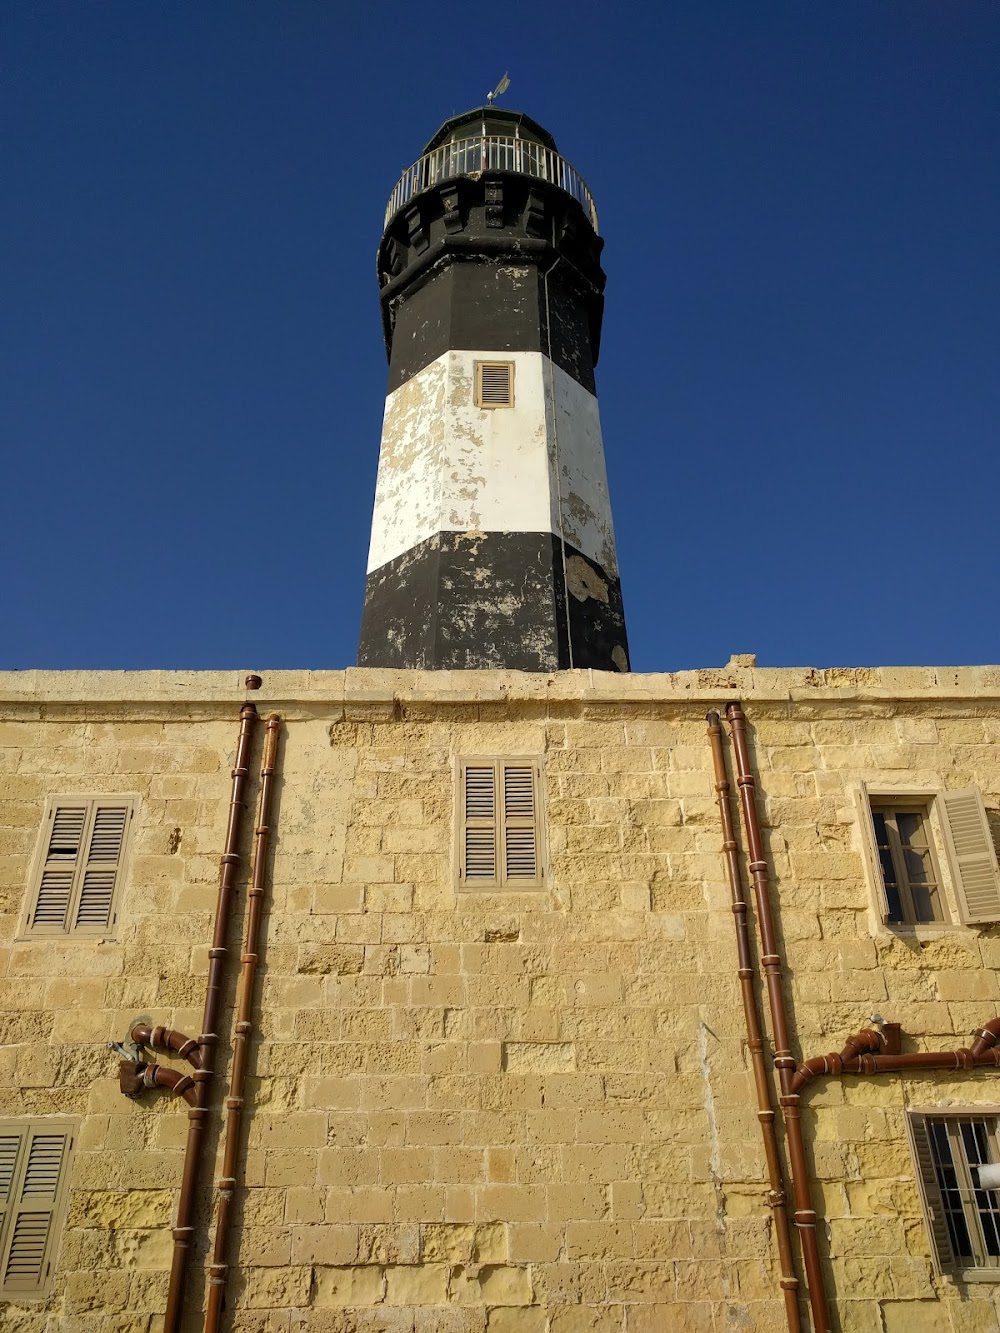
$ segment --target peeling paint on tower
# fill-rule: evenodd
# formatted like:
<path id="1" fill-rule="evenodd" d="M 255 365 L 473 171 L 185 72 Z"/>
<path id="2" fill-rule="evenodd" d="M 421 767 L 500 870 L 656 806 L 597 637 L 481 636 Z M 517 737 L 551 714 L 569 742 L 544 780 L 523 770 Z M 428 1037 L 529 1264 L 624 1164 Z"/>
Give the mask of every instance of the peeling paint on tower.
<path id="1" fill-rule="evenodd" d="M 627 671 L 628 652 L 594 374 L 603 308 L 602 243 L 579 196 L 527 171 L 445 172 L 390 217 L 379 252 L 379 273 L 390 370 L 372 525 L 359 663 L 367 666 L 466 668 L 500 666 L 539 672 L 578 667 Z M 477 400 L 478 367 L 507 367 L 509 397 L 484 403 Z M 517 113 L 497 113 L 511 117 L 515 137 L 551 139 Z M 465 118 L 456 118 L 455 134 L 467 135 Z M 529 148 L 520 165 L 534 161 Z"/>

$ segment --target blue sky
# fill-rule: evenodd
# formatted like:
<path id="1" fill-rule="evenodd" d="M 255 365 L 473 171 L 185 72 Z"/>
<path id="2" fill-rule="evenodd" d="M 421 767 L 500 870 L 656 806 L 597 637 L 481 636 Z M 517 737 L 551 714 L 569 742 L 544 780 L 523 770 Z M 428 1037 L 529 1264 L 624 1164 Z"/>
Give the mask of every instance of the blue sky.
<path id="1" fill-rule="evenodd" d="M 445 117 L 479 103 L 506 68 L 512 84 L 503 101 L 542 122 L 593 189 L 605 238 L 608 299 L 598 383 L 633 663 L 644 672 L 723 664 L 732 652 L 755 652 L 766 665 L 996 662 L 997 449 L 1000 414 L 1000 79 L 1000 8 L 990 0 L 843 0 L 838 5 L 736 0 L 483 6 L 454 10 L 307 0 L 6 0 L 0 9 L 4 194 L 0 210 L 0 444 L 4 461 L 2 667 L 345 667 L 355 660 L 386 372 L 374 268 L 384 203 L 398 176 Z"/>

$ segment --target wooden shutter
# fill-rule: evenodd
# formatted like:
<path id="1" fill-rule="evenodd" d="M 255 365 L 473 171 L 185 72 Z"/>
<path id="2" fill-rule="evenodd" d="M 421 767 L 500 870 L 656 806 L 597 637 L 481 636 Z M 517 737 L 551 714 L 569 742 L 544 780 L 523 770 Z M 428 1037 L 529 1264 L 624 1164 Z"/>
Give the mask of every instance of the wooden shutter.
<path id="1" fill-rule="evenodd" d="M 929 1235 L 932 1242 L 932 1252 L 938 1272 L 954 1267 L 955 1262 L 933 1156 L 927 1115 L 910 1114 L 908 1118 L 911 1134 L 911 1141 L 918 1174 L 918 1185 Z"/>
<path id="2" fill-rule="evenodd" d="M 462 773 L 464 809 L 463 814 L 463 842 L 462 877 L 465 882 L 497 882 L 497 765 L 485 763 L 470 763 L 465 765 Z"/>
<path id="3" fill-rule="evenodd" d="M 75 933 L 103 933 L 112 925 L 115 888 L 117 883 L 131 809 L 128 803 L 116 804 L 95 803 L 86 856 L 81 869 L 79 890 L 75 905 L 73 929 Z"/>
<path id="4" fill-rule="evenodd" d="M 19 1137 L 19 1148 L 11 1172 L 6 1209 L 0 1231 L 0 1292 L 7 1297 L 40 1294 L 51 1271 L 57 1211 L 65 1191 L 65 1168 L 72 1141 L 72 1132 L 66 1127 L 37 1122 L 25 1127 Z M 0 1148 L 6 1147 L 12 1136 L 8 1130 L 0 1131 Z"/>
<path id="5" fill-rule="evenodd" d="M 536 881 L 539 877 L 538 868 L 535 787 L 535 772 L 533 764 L 503 764 L 503 812 L 504 878 L 509 881 Z"/>
<path id="6" fill-rule="evenodd" d="M 965 924 L 1000 921 L 1000 878 L 996 854 L 982 797 L 977 788 L 940 793 L 944 825 L 961 917 Z"/>
<path id="7" fill-rule="evenodd" d="M 45 846 L 34 882 L 25 926 L 30 935 L 104 934 L 115 920 L 115 899 L 132 810 L 131 801 L 99 798 L 59 798 L 52 799 L 46 818 Z"/>
<path id="8" fill-rule="evenodd" d="M 60 801 L 52 805 L 47 815 L 48 833 L 44 855 L 28 917 L 28 926 L 32 934 L 65 934 L 69 928 L 70 912 L 78 871 L 91 811 L 91 802 Z"/>
<path id="9" fill-rule="evenodd" d="M 10 1128 L 0 1129 L 0 1252 L 2 1252 L 3 1242 L 6 1235 L 6 1224 L 13 1198 L 13 1190 L 22 1136 L 19 1132 Z"/>
<path id="10" fill-rule="evenodd" d="M 481 408 L 509 407 L 513 406 L 513 363 L 476 362 L 476 405 Z"/>
<path id="11" fill-rule="evenodd" d="M 500 759 L 488 757 L 464 760 L 460 765 L 461 817 L 459 832 L 460 881 L 468 887 L 488 887 L 508 885 L 516 889 L 538 886 L 543 877 L 538 795 L 539 787 L 539 766 L 534 759 Z"/>
<path id="12" fill-rule="evenodd" d="M 876 896 L 876 901 L 880 919 L 884 922 L 888 920 L 890 912 L 878 850 L 875 829 L 871 811 L 871 797 L 866 785 L 862 782 L 858 796 L 858 806 L 861 820 L 862 834 Z"/>

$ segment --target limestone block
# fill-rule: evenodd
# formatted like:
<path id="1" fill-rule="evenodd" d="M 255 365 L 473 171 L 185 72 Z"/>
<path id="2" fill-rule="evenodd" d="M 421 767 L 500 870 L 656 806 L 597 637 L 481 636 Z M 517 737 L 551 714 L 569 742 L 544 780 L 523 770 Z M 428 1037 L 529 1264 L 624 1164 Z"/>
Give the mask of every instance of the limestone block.
<path id="1" fill-rule="evenodd" d="M 624 1309 L 620 1306 L 598 1309 L 583 1309 L 578 1306 L 555 1307 L 549 1311 L 549 1333 L 619 1333 L 623 1328 Z"/>
<path id="2" fill-rule="evenodd" d="M 307 1304 L 309 1299 L 311 1271 L 308 1267 L 295 1267 L 287 1266 L 279 1268 L 244 1268 L 240 1270 L 240 1279 L 237 1303 L 241 1308 L 260 1309 L 284 1309 Z"/>
<path id="3" fill-rule="evenodd" d="M 942 1309 L 941 1302 L 936 1300 L 912 1301 L 899 1301 L 887 1300 L 880 1303 L 880 1309 L 885 1333 L 942 1333 L 942 1329 L 949 1329 L 951 1324 L 946 1313 Z M 995 1310 L 991 1312 L 995 1320 Z M 984 1329 L 990 1325 L 983 1325 Z"/>
<path id="4" fill-rule="evenodd" d="M 318 1264 L 334 1266 L 341 1266 L 353 1263 L 358 1256 L 358 1228 L 354 1226 L 309 1225 L 294 1227 L 291 1232 L 291 1264 Z"/>
<path id="5" fill-rule="evenodd" d="M 541 1309 L 500 1307 L 489 1311 L 487 1323 L 488 1333 L 545 1333 L 546 1319 L 545 1313 Z"/>

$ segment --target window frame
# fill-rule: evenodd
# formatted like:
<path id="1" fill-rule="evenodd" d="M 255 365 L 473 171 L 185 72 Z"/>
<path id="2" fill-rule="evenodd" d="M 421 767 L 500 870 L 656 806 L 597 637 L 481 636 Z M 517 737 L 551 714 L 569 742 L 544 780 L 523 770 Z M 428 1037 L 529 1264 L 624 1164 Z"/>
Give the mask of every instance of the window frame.
<path id="1" fill-rule="evenodd" d="M 944 787 L 895 787 L 881 781 L 863 781 L 855 791 L 863 845 L 863 858 L 868 872 L 878 926 L 882 931 L 932 938 L 951 932 L 1000 921 L 1000 870 L 987 812 L 979 787 L 952 790 Z M 943 919 L 930 921 L 892 920 L 880 860 L 872 806 L 895 806 L 900 810 L 924 809 L 929 849 Z"/>
<path id="2" fill-rule="evenodd" d="M 876 873 L 881 881 L 885 909 L 884 923 L 891 927 L 943 927 L 952 924 L 945 896 L 940 863 L 936 850 L 932 818 L 935 798 L 878 795 L 869 794 L 868 808 L 871 819 Z M 906 866 L 904 848 L 897 821 L 899 814 L 912 814 L 920 817 L 925 835 L 936 892 L 936 906 L 940 914 L 929 919 L 918 919 L 914 901 L 914 889 Z M 885 817 L 889 838 L 887 847 L 895 874 L 895 885 L 900 903 L 901 919 L 895 920 L 889 914 L 889 893 L 882 867 L 875 819 L 877 813 Z"/>
<path id="3" fill-rule="evenodd" d="M 544 805 L 544 767 L 542 756 L 502 755 L 456 755 L 454 762 L 454 849 L 456 886 L 462 893 L 536 893 L 548 887 L 548 875 Z M 494 772 L 494 876 L 468 879 L 465 872 L 466 850 L 466 832 L 471 823 L 466 811 L 466 772 L 469 768 L 492 767 Z M 526 818 L 516 818 L 509 826 L 505 806 L 505 790 L 504 773 L 506 768 L 530 768 L 532 776 L 532 826 L 534 833 L 535 876 L 531 878 L 511 877 L 506 874 L 506 831 L 508 827 L 528 827 Z M 487 821 L 474 818 L 473 827 L 490 827 Z"/>
<path id="4" fill-rule="evenodd" d="M 1000 1253 L 994 1265 L 978 1263 L 968 1264 L 955 1250 L 931 1147 L 930 1121 L 945 1124 L 960 1194 L 972 1196 L 976 1190 L 969 1170 L 976 1165 L 969 1162 L 958 1126 L 962 1121 L 979 1120 L 987 1121 L 989 1164 L 1000 1164 L 1000 1105 L 957 1104 L 946 1106 L 921 1106 L 908 1108 L 905 1117 L 914 1170 L 914 1176 L 924 1216 L 933 1265 L 937 1274 L 965 1282 L 1000 1283 Z M 977 1245 L 985 1253 L 980 1214 L 973 1197 L 961 1197 L 962 1215 L 975 1254 Z M 989 1191 L 997 1200 L 996 1212 L 1000 1213 L 1000 1188 Z"/>
<path id="5" fill-rule="evenodd" d="M 49 1297 L 56 1272 L 65 1225 L 70 1193 L 69 1183 L 77 1137 L 80 1126 L 79 1120 L 62 1117 L 38 1117 L 22 1118 L 0 1117 L 0 1137 L 17 1136 L 20 1140 L 15 1152 L 9 1195 L 5 1201 L 0 1201 L 3 1211 L 0 1215 L 0 1300 L 13 1302 L 44 1300 Z M 35 1205 L 50 1214 L 38 1280 L 34 1285 L 14 1286 L 4 1280 L 8 1248 L 13 1234 L 14 1220 L 21 1212 L 30 1210 L 24 1207 L 23 1185 L 30 1155 L 30 1146 L 36 1137 L 54 1134 L 65 1134 L 55 1187 L 50 1206 Z"/>
<path id="6" fill-rule="evenodd" d="M 60 940 L 107 940 L 115 937 L 139 797 L 132 793 L 104 793 L 84 792 L 47 795 L 29 876 L 17 937 L 17 941 Z M 49 851 L 55 814 L 60 808 L 85 806 L 86 810 L 78 851 L 73 861 L 64 864 L 72 867 L 73 879 L 69 890 L 65 929 L 39 928 L 34 921 L 46 866 L 50 863 Z M 100 809 L 125 807 L 126 813 L 109 901 L 107 923 L 96 926 L 74 923 L 79 904 L 96 820 Z"/>

